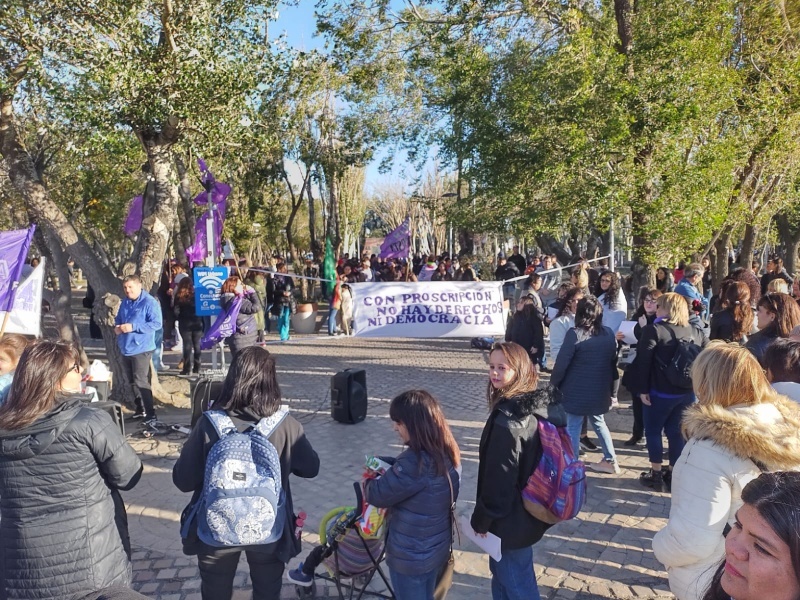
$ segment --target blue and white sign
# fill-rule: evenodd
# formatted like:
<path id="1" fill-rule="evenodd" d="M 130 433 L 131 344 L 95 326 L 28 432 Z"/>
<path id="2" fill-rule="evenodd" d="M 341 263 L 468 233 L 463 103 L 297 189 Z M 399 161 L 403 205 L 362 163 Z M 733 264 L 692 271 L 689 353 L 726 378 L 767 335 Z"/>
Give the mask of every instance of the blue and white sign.
<path id="1" fill-rule="evenodd" d="M 196 313 L 199 316 L 211 316 L 216 315 L 221 311 L 220 294 L 221 287 L 228 276 L 228 267 L 195 267 L 193 271 L 195 295 Z"/>

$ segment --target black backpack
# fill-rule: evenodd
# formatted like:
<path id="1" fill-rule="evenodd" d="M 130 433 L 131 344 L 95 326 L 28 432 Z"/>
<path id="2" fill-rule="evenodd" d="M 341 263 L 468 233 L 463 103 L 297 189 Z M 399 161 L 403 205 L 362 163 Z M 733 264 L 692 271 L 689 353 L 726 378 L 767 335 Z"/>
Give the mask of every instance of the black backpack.
<path id="1" fill-rule="evenodd" d="M 675 387 L 688 390 L 692 390 L 691 368 L 694 361 L 703 349 L 692 340 L 677 339 L 674 331 L 668 327 L 673 340 L 677 341 L 677 346 L 669 362 L 664 361 L 657 356 L 655 358 L 658 366 L 661 370 L 668 382 Z"/>

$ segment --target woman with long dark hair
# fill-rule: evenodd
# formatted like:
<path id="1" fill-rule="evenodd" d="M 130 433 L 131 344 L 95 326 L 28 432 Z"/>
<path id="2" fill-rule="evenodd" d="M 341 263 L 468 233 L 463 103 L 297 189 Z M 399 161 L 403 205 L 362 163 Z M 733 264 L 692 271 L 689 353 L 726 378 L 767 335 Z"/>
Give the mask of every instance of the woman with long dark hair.
<path id="1" fill-rule="evenodd" d="M 641 367 L 638 361 L 638 351 L 632 361 L 626 368 L 620 383 L 627 388 L 631 394 L 632 400 L 633 424 L 631 437 L 623 444 L 627 446 L 637 446 L 644 437 L 643 405 L 641 399 L 641 394 L 647 391 L 638 389 L 638 371 Z M 636 324 L 633 331 L 637 344 L 632 344 L 630 349 L 634 350 L 638 347 L 638 342 L 641 338 L 644 327 L 653 324 L 656 318 L 657 300 L 663 294 L 656 288 L 641 288 L 640 293 L 641 303 L 639 307 L 634 313 L 631 318 Z M 617 341 L 621 341 L 625 337 L 621 331 L 616 334 Z"/>
<path id="2" fill-rule="evenodd" d="M 399 600 L 433 600 L 437 576 L 449 559 L 452 540 L 452 525 L 451 505 L 457 500 L 460 484 L 460 452 L 439 404 L 431 394 L 423 390 L 410 390 L 395 397 L 390 404 L 389 413 L 394 428 L 406 449 L 394 459 L 388 459 L 394 466 L 380 477 L 368 480 L 365 485 L 366 501 L 379 508 L 388 508 L 388 532 L 386 540 L 386 553 L 394 595 Z"/>
<path id="3" fill-rule="evenodd" d="M 184 554 L 197 555 L 201 581 L 202 600 L 229 600 L 233 592 L 233 580 L 241 553 L 245 551 L 250 570 L 254 600 L 277 600 L 280 596 L 282 575 L 286 563 L 300 552 L 300 541 L 294 534 L 293 502 L 289 481 L 289 474 L 305 478 L 314 478 L 319 472 L 319 458 L 306 437 L 301 424 L 290 414 L 286 414 L 269 436 L 269 440 L 276 450 L 280 459 L 282 489 L 285 495 L 285 511 L 281 537 L 275 542 L 267 545 L 218 548 L 206 544 L 198 538 L 196 517 L 188 526 L 189 535 L 183 539 Z M 275 360 L 266 349 L 252 345 L 235 354 L 218 399 L 213 408 L 224 413 L 240 433 L 253 428 L 263 419 L 268 419 L 281 410 L 281 392 L 277 381 Z M 191 507 L 199 500 L 204 483 L 206 462 L 209 452 L 220 437 L 208 414 L 204 413 L 189 436 L 173 469 L 173 482 L 181 492 L 193 492 Z"/>
<path id="4" fill-rule="evenodd" d="M 616 474 L 620 472 L 610 433 L 603 416 L 611 407 L 613 383 L 618 376 L 616 364 L 617 346 L 614 333 L 602 324 L 603 309 L 598 300 L 591 296 L 578 301 L 575 316 L 575 327 L 568 332 L 551 374 L 551 383 L 562 393 L 562 400 L 567 416 L 567 427 L 574 449 L 579 449 L 581 428 L 584 418 L 588 418 L 599 439 L 604 456 L 601 462 L 589 464 L 590 468 L 600 472 Z"/>
<path id="5" fill-rule="evenodd" d="M 656 272 L 656 288 L 662 293 L 674 292 L 674 285 L 675 287 L 673 272 L 667 267 L 659 267 Z"/>
<path id="6" fill-rule="evenodd" d="M 764 354 L 767 348 L 775 339 L 788 337 L 793 329 L 800 324 L 800 307 L 790 295 L 778 293 L 769 293 L 762 296 L 757 305 L 756 319 L 759 331 L 751 335 L 745 345 L 756 357 L 762 365 Z"/>
<path id="7" fill-rule="evenodd" d="M 526 349 L 534 365 L 539 365 L 544 354 L 544 334 L 542 322 L 536 310 L 534 300 L 530 297 L 524 296 L 517 302 L 516 311 L 512 316 L 505 334 L 505 341 L 514 342 Z"/>
<path id="8" fill-rule="evenodd" d="M 675 466 L 672 481 L 672 499 L 668 524 L 654 537 L 653 548 L 656 558 L 667 567 L 671 590 L 679 600 L 699 600 L 707 587 L 716 565 L 724 554 L 724 531 L 741 505 L 741 493 L 745 485 L 764 471 L 800 469 L 800 405 L 774 391 L 755 358 L 741 346 L 717 340 L 710 343 L 692 365 L 692 382 L 699 402 L 685 411 L 682 422 L 684 436 L 688 441 Z"/>
<path id="9" fill-rule="evenodd" d="M 554 403 L 553 388 L 537 389 L 538 377 L 525 349 L 513 342 L 495 343 L 489 356 L 489 381 L 487 385 L 487 397 L 490 413 L 480 439 L 476 504 L 470 523 L 477 534 L 493 533 L 501 539 L 502 560 L 489 559 L 493 600 L 539 600 L 540 596 L 533 566 L 533 544 L 539 541 L 550 526 L 532 516 L 523 505 L 521 493 L 541 454 L 537 418 L 547 418 L 554 426 L 566 426 L 566 416 L 560 404 Z"/>
<path id="10" fill-rule="evenodd" d="M 186 277 L 181 280 L 176 289 L 174 299 L 174 311 L 183 345 L 183 368 L 180 374 L 185 375 L 192 373 L 199 374 L 201 367 L 201 348 L 200 344 L 203 334 L 203 319 L 196 312 L 194 287 L 191 277 Z"/>
<path id="11" fill-rule="evenodd" d="M 614 271 L 606 271 L 600 277 L 599 282 L 599 286 L 601 293 L 597 298 L 602 307 L 603 315 L 603 325 L 610 328 L 612 332 L 616 333 L 622 321 L 624 321 L 627 315 L 627 301 L 623 292 L 619 276 Z"/>
<path id="12" fill-rule="evenodd" d="M 727 342 L 735 342 L 740 343 L 745 342 L 752 329 L 754 317 L 750 302 L 750 290 L 745 282 L 728 280 L 723 282 L 720 297 L 720 303 L 721 309 L 712 316 L 709 336 L 711 340 L 721 339 Z"/>
<path id="13" fill-rule="evenodd" d="M 716 571 L 703 600 L 800 600 L 800 473 L 789 471 L 762 474 L 747 485 L 742 492 L 743 505 L 735 514 L 734 522 L 725 539 L 725 558 Z"/>
<path id="14" fill-rule="evenodd" d="M 39 340 L 24 351 L 17 366 L 7 401 L 0 409 L 0 570 L 3 575 L 0 598 L 69 598 L 79 593 L 116 585 L 129 586 L 131 581 L 130 548 L 124 504 L 118 492 L 136 486 L 142 471 L 142 463 L 108 414 L 90 406 L 90 396 L 80 393 L 81 379 L 80 354 L 72 344 L 59 341 Z"/>

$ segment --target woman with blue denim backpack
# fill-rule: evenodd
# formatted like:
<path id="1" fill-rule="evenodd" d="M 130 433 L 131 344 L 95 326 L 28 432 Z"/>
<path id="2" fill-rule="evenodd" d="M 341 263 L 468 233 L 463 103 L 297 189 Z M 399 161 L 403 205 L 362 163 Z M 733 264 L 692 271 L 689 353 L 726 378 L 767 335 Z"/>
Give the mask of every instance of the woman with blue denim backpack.
<path id="1" fill-rule="evenodd" d="M 279 600 L 281 591 L 283 571 L 286 563 L 301 551 L 300 541 L 295 535 L 292 495 L 289 483 L 289 474 L 304 478 L 315 478 L 319 471 L 319 458 L 306 437 L 301 424 L 288 413 L 267 437 L 280 459 L 281 485 L 285 499 L 285 519 L 280 537 L 273 543 L 258 545 L 216 547 L 205 543 L 198 537 L 198 514 L 190 509 L 200 500 L 205 484 L 205 471 L 210 452 L 220 438 L 211 416 L 206 412 L 198 421 L 186 442 L 173 469 L 173 484 L 183 492 L 193 492 L 193 496 L 182 518 L 183 550 L 186 555 L 198 555 L 202 600 L 230 600 L 233 592 L 233 582 L 241 552 L 245 551 L 250 569 L 254 600 Z M 243 349 L 235 355 L 214 410 L 224 412 L 239 432 L 246 432 L 281 409 L 281 395 L 276 376 L 275 360 L 265 348 L 252 346 Z"/>
<path id="2" fill-rule="evenodd" d="M 460 484 L 460 452 L 439 404 L 431 394 L 423 390 L 411 390 L 401 394 L 392 400 L 389 411 L 393 426 L 406 448 L 400 455 L 386 461 L 393 463 L 391 468 L 378 478 L 368 480 L 365 485 L 365 500 L 377 508 L 388 508 L 388 530 L 386 544 L 386 558 L 395 597 L 399 600 L 433 600 L 437 579 L 450 558 L 452 548 L 453 506 L 458 496 Z"/>

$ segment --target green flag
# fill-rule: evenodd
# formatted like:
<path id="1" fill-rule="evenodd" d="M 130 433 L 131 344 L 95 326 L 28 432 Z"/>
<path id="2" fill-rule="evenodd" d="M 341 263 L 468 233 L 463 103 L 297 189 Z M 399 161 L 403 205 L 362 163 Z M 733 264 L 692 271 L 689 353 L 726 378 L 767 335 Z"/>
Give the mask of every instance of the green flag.
<path id="1" fill-rule="evenodd" d="M 323 263 L 323 277 L 331 282 L 334 282 L 336 278 L 335 259 L 330 238 L 326 236 L 325 255 Z"/>

